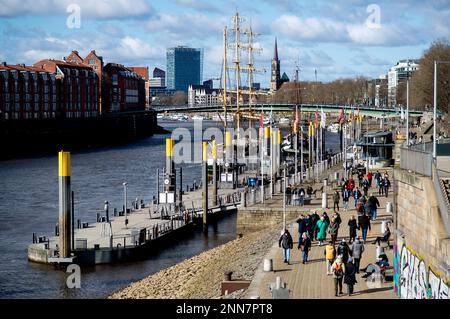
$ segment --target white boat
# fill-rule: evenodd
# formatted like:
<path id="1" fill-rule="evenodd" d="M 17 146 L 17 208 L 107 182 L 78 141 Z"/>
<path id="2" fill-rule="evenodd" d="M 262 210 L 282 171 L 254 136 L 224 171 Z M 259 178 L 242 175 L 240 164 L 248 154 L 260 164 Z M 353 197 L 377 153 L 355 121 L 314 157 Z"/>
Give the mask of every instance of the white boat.
<path id="1" fill-rule="evenodd" d="M 203 120 L 206 119 L 202 116 L 198 115 L 193 115 L 191 119 L 195 121 L 196 120 Z"/>
<path id="2" fill-rule="evenodd" d="M 290 119 L 288 118 L 282 118 L 279 120 L 279 124 L 290 124 Z"/>
<path id="3" fill-rule="evenodd" d="M 329 126 L 328 126 L 327 130 L 333 133 L 338 133 L 340 129 L 340 125 L 338 123 L 334 123 L 332 124 Z"/>

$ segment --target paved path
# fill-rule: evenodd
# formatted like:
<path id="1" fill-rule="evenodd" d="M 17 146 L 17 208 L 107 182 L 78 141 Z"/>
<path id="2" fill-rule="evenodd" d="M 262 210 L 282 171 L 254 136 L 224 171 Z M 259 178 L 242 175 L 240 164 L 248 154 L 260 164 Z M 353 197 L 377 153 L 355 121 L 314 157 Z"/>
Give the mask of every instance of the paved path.
<path id="1" fill-rule="evenodd" d="M 304 265 L 301 262 L 301 251 L 297 250 L 298 238 L 297 223 L 289 224 L 289 229 L 294 239 L 294 249 L 291 255 L 291 265 L 283 264 L 282 249 L 278 247 L 278 242 L 275 243 L 265 258 L 273 259 L 274 272 L 264 272 L 262 263 L 258 268 L 258 270 L 246 294 L 247 299 L 253 296 L 260 296 L 261 299 L 272 298 L 271 294 L 268 288 L 269 284 L 275 282 L 277 276 L 281 277 L 282 281 L 287 283 L 287 287 L 291 290 L 291 298 L 297 299 L 334 298 L 334 288 L 333 277 L 326 274 L 326 266 L 324 256 L 324 246 L 319 246 L 315 241 L 309 255 L 309 262 Z M 376 246 L 370 243 L 375 237 L 381 235 L 381 220 L 391 217 L 386 214 L 386 202 L 392 202 L 392 193 L 388 198 L 379 196 L 380 205 L 377 220 L 372 223 L 372 230 L 369 234 L 362 260 L 361 261 L 361 268 L 366 267 L 370 263 L 376 261 Z M 350 297 L 343 295 L 336 298 L 392 299 L 397 298 L 393 291 L 393 282 L 383 283 L 380 288 L 369 288 L 367 284 L 361 276 L 364 273 L 357 275 L 357 283 L 354 288 L 354 294 Z M 353 208 L 347 212 L 340 211 L 342 222 L 339 232 L 339 240 L 345 237 L 348 242 L 348 221 L 352 215 L 358 216 L 353 206 L 353 199 L 349 204 L 349 208 Z M 386 250 L 391 266 L 392 264 L 392 250 Z M 332 209 L 325 209 L 330 217 L 332 214 Z M 372 191 L 377 195 L 379 191 L 373 188 L 368 192 Z M 317 208 L 318 212 L 323 212 L 323 209 Z M 343 292 L 346 293 L 346 285 L 344 285 Z M 361 235 L 360 230 L 357 235 Z M 389 175 L 392 176 L 392 170 Z"/>

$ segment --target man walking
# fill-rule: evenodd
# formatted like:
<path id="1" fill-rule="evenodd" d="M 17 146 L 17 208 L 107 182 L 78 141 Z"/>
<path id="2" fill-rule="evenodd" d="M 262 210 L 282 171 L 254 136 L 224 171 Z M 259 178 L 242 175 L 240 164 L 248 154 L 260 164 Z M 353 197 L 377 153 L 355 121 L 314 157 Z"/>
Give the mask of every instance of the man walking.
<path id="1" fill-rule="evenodd" d="M 370 219 L 366 214 L 362 214 L 364 215 L 358 216 L 358 228 L 361 229 L 362 233 L 363 242 L 365 243 L 366 242 L 368 230 L 372 229 L 371 228 Z"/>
<path id="2" fill-rule="evenodd" d="M 361 237 L 359 235 L 356 240 L 353 242 L 351 250 L 352 250 L 352 254 L 354 261 L 355 269 L 356 273 L 359 273 L 360 263 L 364 250 L 364 245 L 361 241 Z"/>
<path id="3" fill-rule="evenodd" d="M 280 237 L 279 242 L 279 247 L 283 248 L 284 263 L 287 263 L 289 266 L 290 258 L 290 252 L 293 247 L 293 240 L 291 235 L 287 229 L 285 229 L 284 234 Z"/>
<path id="4" fill-rule="evenodd" d="M 336 190 L 333 196 L 334 204 L 333 208 L 336 212 L 336 210 L 339 211 L 339 207 L 340 197 L 339 192 Z"/>
<path id="5" fill-rule="evenodd" d="M 370 216 L 372 221 L 376 220 L 377 216 L 377 207 L 381 207 L 380 206 L 379 200 L 375 197 L 373 193 L 371 193 L 371 195 L 368 200 L 370 212 L 369 215 Z"/>
<path id="6" fill-rule="evenodd" d="M 350 192 L 347 186 L 344 186 L 344 189 L 342 195 L 343 201 L 344 211 L 347 211 L 348 209 L 348 204 L 350 196 Z"/>

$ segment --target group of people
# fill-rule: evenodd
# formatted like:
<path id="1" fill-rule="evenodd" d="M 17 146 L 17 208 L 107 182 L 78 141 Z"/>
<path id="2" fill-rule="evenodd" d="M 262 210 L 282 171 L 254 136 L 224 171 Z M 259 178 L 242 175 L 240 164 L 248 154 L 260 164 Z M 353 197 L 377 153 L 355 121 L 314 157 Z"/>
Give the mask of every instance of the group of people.
<path id="1" fill-rule="evenodd" d="M 350 246 L 344 238 L 336 248 L 334 243 L 330 240 L 324 251 L 326 262 L 326 267 L 327 275 L 333 275 L 335 291 L 335 296 L 343 294 L 343 283 L 347 284 L 347 292 L 349 296 L 353 293 L 353 286 L 357 283 L 356 276 L 360 270 L 360 263 L 364 250 L 364 244 L 358 236 Z"/>
<path id="2" fill-rule="evenodd" d="M 307 186 L 306 189 L 304 187 L 300 186 L 296 186 L 288 185 L 286 188 L 285 192 L 286 196 L 286 205 L 299 206 L 303 206 L 304 204 L 305 198 L 311 198 L 312 194 L 313 194 L 313 190 L 311 186 Z"/>
<path id="3" fill-rule="evenodd" d="M 352 176 L 343 182 L 341 191 L 336 191 L 333 196 L 334 202 L 334 213 L 330 217 L 325 211 L 320 215 L 315 211 L 309 214 L 301 214 L 297 220 L 299 241 L 298 249 L 302 251 L 301 263 L 308 263 L 308 254 L 314 241 L 318 241 L 318 246 L 322 246 L 326 240 L 330 238 L 324 252 L 326 261 L 327 275 L 333 275 L 336 296 L 343 294 L 342 289 L 343 284 L 347 285 L 347 295 L 353 294 L 353 287 L 357 283 L 356 276 L 360 271 L 360 262 L 364 251 L 368 233 L 371 229 L 371 222 L 377 218 L 377 210 L 380 206 L 380 202 L 373 192 L 369 193 L 369 189 L 375 184 L 379 190 L 379 194 L 387 196 L 390 185 L 388 172 L 382 175 L 378 170 L 374 175 L 370 172 L 366 175 L 361 172 L 358 176 L 359 185 L 356 186 Z M 348 228 L 348 239 L 342 239 L 338 244 L 338 235 L 343 222 L 339 212 L 339 205 L 342 196 L 344 211 L 347 211 L 350 198 L 354 198 L 354 206 L 358 215 L 352 215 L 347 224 Z M 290 264 L 290 254 L 294 244 L 291 234 L 286 229 L 279 240 L 279 245 L 284 251 L 284 262 Z M 387 226 L 385 233 L 375 239 L 372 243 L 380 245 L 380 242 L 389 241 L 390 231 Z M 305 195 L 305 190 L 301 188 L 294 190 L 290 188 L 290 195 L 297 191 L 300 197 Z M 295 197 L 291 195 L 291 200 L 295 202 Z M 359 191 L 361 186 L 363 192 Z M 359 236 L 357 230 L 361 231 Z"/>

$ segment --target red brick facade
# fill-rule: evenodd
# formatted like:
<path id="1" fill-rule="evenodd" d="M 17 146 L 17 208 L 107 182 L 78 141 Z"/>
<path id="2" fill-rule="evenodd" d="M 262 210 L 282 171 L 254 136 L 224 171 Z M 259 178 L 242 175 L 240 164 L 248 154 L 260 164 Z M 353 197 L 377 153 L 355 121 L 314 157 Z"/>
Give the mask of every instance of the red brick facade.
<path id="1" fill-rule="evenodd" d="M 54 74 L 39 68 L 22 65 L 8 65 L 3 62 L 0 66 L 0 119 L 6 120 L 13 119 L 30 119 L 53 118 L 57 116 L 58 108 L 58 82 Z"/>
<path id="2" fill-rule="evenodd" d="M 55 60 L 42 60 L 33 65 L 34 67 L 41 68 L 48 72 L 53 73 L 60 82 L 60 92 L 59 96 L 60 107 L 60 111 L 63 116 L 68 118 L 77 117 L 94 117 L 98 115 L 99 108 L 98 104 L 99 96 L 99 80 L 97 75 L 92 68 L 86 66 L 81 64 Z"/>
<path id="3" fill-rule="evenodd" d="M 138 111 L 145 110 L 145 101 L 146 97 L 145 90 L 145 79 L 130 69 L 122 65 L 113 63 L 109 63 L 104 68 L 104 84 L 103 88 L 104 104 L 105 111 L 110 112 Z"/>

